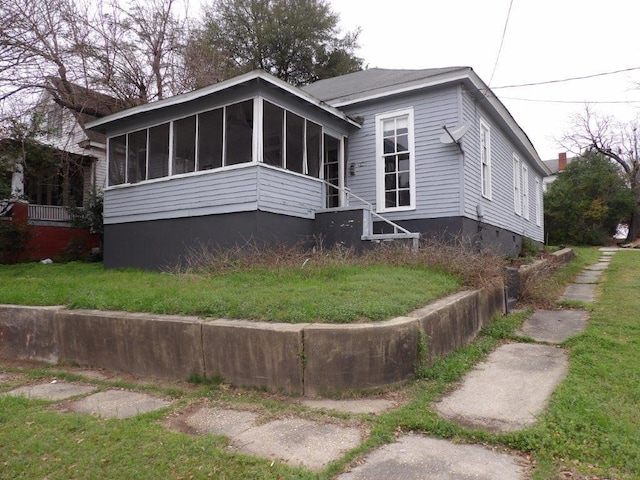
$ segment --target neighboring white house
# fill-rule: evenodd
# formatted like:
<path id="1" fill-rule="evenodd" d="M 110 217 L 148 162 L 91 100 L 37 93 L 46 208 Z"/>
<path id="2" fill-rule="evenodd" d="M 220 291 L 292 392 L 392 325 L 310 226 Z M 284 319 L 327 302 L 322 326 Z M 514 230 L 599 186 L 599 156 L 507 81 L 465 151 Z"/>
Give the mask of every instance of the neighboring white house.
<path id="1" fill-rule="evenodd" d="M 328 242 L 362 246 L 372 241 L 440 234 L 471 236 L 478 246 L 496 246 L 507 254 L 519 253 L 523 237 L 544 242 L 542 183 L 549 170 L 540 159 L 528 137 L 487 85 L 468 66 L 421 70 L 370 69 L 296 88 L 262 71 L 254 71 L 196 91 L 122 111 L 89 123 L 87 129 L 107 136 L 108 170 L 104 201 L 105 241 L 105 267 L 133 266 L 156 269 L 176 262 L 188 249 L 203 244 L 224 246 L 249 240 L 292 243 L 316 236 Z"/>
<path id="2" fill-rule="evenodd" d="M 120 108 L 117 101 L 111 97 L 72 84 L 68 84 L 71 91 L 66 94 L 69 106 L 63 107 L 52 92 L 62 89 L 60 80 L 50 79 L 52 90 L 45 90 L 34 109 L 41 117 L 42 124 L 38 128 L 44 132 L 34 140 L 48 148 L 47 153 L 52 161 L 44 165 L 26 159 L 25 165 L 19 164 L 11 179 L 12 191 L 15 197 L 25 197 L 30 204 L 30 217 L 39 220 L 59 220 L 69 218 L 65 208 L 71 204 L 81 206 L 92 190 L 102 191 L 106 185 L 106 139 L 102 134 L 84 129 L 85 124 L 98 118 L 115 112 Z"/>

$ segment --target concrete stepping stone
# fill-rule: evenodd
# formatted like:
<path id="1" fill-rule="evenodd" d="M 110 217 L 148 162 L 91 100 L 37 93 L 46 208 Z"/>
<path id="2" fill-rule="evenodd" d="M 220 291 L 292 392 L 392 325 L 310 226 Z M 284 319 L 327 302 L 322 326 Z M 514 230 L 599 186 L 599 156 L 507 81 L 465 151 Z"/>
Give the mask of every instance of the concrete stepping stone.
<path id="1" fill-rule="evenodd" d="M 185 415 L 181 422 L 200 434 L 217 434 L 229 437 L 236 437 L 257 425 L 259 417 L 256 413 L 226 409 L 201 408 L 191 414 Z"/>
<path id="2" fill-rule="evenodd" d="M 552 346 L 514 343 L 501 346 L 465 377 L 462 386 L 435 404 L 435 408 L 440 415 L 449 420 L 469 427 L 501 432 L 518 430 L 535 423 L 537 415 L 541 413 L 558 383 L 567 375 L 568 359 L 564 350 Z"/>
<path id="3" fill-rule="evenodd" d="M 518 462 L 519 458 L 512 455 L 499 453 L 478 445 L 455 444 L 447 440 L 433 439 L 414 434 L 410 434 L 399 438 L 397 442 L 383 446 L 367 456 L 364 463 L 348 472 L 338 476 L 338 480 L 419 480 L 426 479 L 449 480 L 523 480 L 526 476 Z"/>
<path id="4" fill-rule="evenodd" d="M 594 284 L 599 282 L 602 276 L 602 271 L 595 271 L 585 270 L 578 274 L 575 279 L 573 283 L 580 284 Z"/>
<path id="5" fill-rule="evenodd" d="M 348 451 L 358 446 L 363 438 L 360 430 L 353 427 L 345 427 L 332 424 L 326 424 L 298 418 L 290 418 L 270 422 L 246 431 L 237 437 L 232 438 L 232 445 L 238 445 L 241 451 L 258 456 L 282 461 L 291 466 L 301 466 L 316 471 L 323 469 L 331 462 L 337 460 Z"/>
<path id="6" fill-rule="evenodd" d="M 122 390 L 109 390 L 91 395 L 68 405 L 68 410 L 73 412 L 90 414 L 106 418 L 126 418 L 153 411 L 164 408 L 170 405 L 170 402 L 146 394 Z"/>
<path id="7" fill-rule="evenodd" d="M 522 329 L 516 332 L 516 334 L 528 337 L 541 342 L 556 343 L 561 343 L 571 337 L 583 332 L 586 328 L 588 317 L 588 313 L 582 310 L 538 310 L 523 323 Z"/>
<path id="8" fill-rule="evenodd" d="M 96 387 L 88 386 L 62 382 L 58 382 L 52 383 L 51 382 L 41 384 L 24 386 L 14 389 L 6 393 L 6 395 L 13 396 L 23 396 L 32 399 L 55 401 L 64 400 L 75 396 L 88 394 L 96 390 Z"/>
<path id="9" fill-rule="evenodd" d="M 569 284 L 565 289 L 563 294 L 559 300 L 562 301 L 580 301 L 589 303 L 595 301 L 595 294 L 596 284 Z"/>
<path id="10" fill-rule="evenodd" d="M 585 267 L 585 270 L 598 271 L 602 271 L 606 270 L 609 266 L 609 262 L 599 262 Z"/>
<path id="11" fill-rule="evenodd" d="M 357 428 L 324 423 L 297 418 L 290 418 L 272 421 L 264 424 L 259 424 L 259 414 L 248 412 L 204 407 L 186 415 L 180 419 L 181 423 L 201 434 L 216 434 L 228 436 L 230 446 L 244 453 L 283 462 L 296 467 L 302 466 L 317 471 L 326 467 L 329 463 L 338 459 L 348 451 L 358 446 L 363 438 L 363 432 Z"/>
<path id="12" fill-rule="evenodd" d="M 383 399 L 354 399 L 342 400 L 320 399 L 305 399 L 299 403 L 310 408 L 323 409 L 355 414 L 374 414 L 381 413 L 396 407 L 396 403 L 391 400 Z"/>

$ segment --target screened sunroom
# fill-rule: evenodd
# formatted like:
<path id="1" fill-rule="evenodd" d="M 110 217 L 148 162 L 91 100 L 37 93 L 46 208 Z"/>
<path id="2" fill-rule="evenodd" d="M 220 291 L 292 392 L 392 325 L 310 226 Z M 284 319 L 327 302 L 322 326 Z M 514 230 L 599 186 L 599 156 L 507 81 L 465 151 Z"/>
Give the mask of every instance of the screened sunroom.
<path id="1" fill-rule="evenodd" d="M 105 264 L 110 265 L 110 258 L 128 258 L 112 265 L 129 264 L 133 256 L 145 256 L 150 242 L 139 239 L 164 238 L 165 248 L 178 250 L 186 231 L 204 242 L 214 237 L 217 243 L 226 244 L 242 238 L 264 236 L 262 230 L 296 237 L 313 234 L 313 225 L 298 221 L 313 220 L 318 210 L 343 206 L 345 202 L 345 153 L 348 134 L 361 126 L 342 112 L 263 72 L 253 72 L 197 91 L 123 111 L 92 123 L 87 127 L 107 135 L 108 179 L 104 203 L 105 241 Z M 160 249 L 155 256 L 166 253 Z"/>

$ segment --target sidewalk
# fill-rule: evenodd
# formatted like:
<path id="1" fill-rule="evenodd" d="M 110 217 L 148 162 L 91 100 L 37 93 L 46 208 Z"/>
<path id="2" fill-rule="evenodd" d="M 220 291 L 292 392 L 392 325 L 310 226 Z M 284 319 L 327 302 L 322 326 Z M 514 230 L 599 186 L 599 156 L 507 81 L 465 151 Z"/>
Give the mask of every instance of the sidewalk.
<path id="1" fill-rule="evenodd" d="M 465 376 L 461 386 L 433 405 L 440 416 L 465 427 L 496 432 L 514 431 L 532 425 L 543 411 L 556 386 L 564 379 L 568 368 L 567 354 L 560 345 L 568 338 L 586 329 L 588 314 L 585 310 L 536 311 L 516 334 L 534 342 L 503 344 Z M 319 471 L 362 443 L 369 433 L 362 422 L 317 421 L 297 416 L 263 422 L 257 413 L 213 406 L 203 403 L 184 411 L 174 412 L 164 424 L 169 428 L 197 435 L 219 434 L 227 436 L 231 448 L 241 452 Z M 527 478 L 522 457 L 477 445 L 466 445 L 411 433 L 369 453 L 358 466 L 337 477 L 341 479 L 486 479 L 517 480 Z M 152 395 L 120 389 L 100 389 L 94 385 L 53 381 L 22 386 L 5 393 L 58 402 L 61 410 L 110 418 L 126 418 L 148 412 L 172 407 L 172 402 Z M 594 302 L 596 285 L 615 251 L 605 249 L 599 262 L 589 267 L 575 279 L 577 283 L 567 286 L 560 300 L 572 302 Z M 396 407 L 392 400 L 365 399 L 355 400 L 320 400 L 302 399 L 298 402 L 307 408 L 339 411 L 351 415 L 380 413 Z M 87 370 L 81 375 L 100 380 L 101 373 Z M 8 379 L 8 375 L 0 373 L 0 384 Z"/>

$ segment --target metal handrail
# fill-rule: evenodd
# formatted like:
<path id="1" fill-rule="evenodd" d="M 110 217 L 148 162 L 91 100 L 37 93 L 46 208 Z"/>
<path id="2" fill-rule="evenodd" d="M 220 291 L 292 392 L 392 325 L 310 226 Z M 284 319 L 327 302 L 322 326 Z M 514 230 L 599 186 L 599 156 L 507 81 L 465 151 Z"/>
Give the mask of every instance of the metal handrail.
<path id="1" fill-rule="evenodd" d="M 365 204 L 368 208 L 370 215 L 374 216 L 390 225 L 394 228 L 394 234 L 398 234 L 398 230 L 407 235 L 415 235 L 415 233 L 410 231 L 390 220 L 386 218 L 375 212 L 373 204 L 369 202 L 355 194 L 347 187 L 340 187 L 330 183 L 325 180 L 321 180 L 322 182 L 331 187 L 343 192 Z M 373 226 L 370 222 L 370 228 Z"/>

